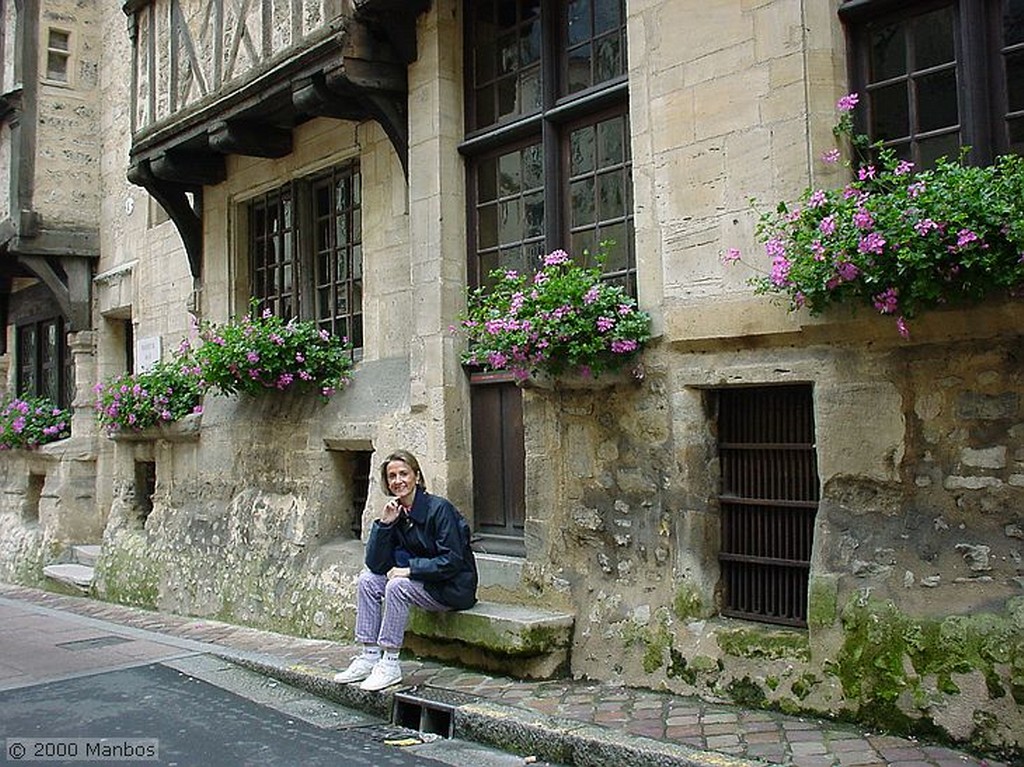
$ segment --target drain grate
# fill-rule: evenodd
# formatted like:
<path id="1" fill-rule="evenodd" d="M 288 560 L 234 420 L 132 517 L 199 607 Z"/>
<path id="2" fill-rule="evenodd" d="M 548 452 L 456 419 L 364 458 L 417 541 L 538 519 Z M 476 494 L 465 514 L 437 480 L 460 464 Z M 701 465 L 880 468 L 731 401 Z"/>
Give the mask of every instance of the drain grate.
<path id="1" fill-rule="evenodd" d="M 75 651 L 107 647 L 133 641 L 124 637 L 112 635 L 108 635 L 87 639 L 70 641 L 56 644 L 56 646 L 72 651 Z"/>
<path id="2" fill-rule="evenodd" d="M 479 699 L 475 696 L 454 691 L 432 688 L 413 688 L 394 695 L 394 706 L 392 720 L 396 725 L 425 733 L 439 735 L 445 738 L 453 738 L 454 722 L 453 712 L 458 706 Z"/>

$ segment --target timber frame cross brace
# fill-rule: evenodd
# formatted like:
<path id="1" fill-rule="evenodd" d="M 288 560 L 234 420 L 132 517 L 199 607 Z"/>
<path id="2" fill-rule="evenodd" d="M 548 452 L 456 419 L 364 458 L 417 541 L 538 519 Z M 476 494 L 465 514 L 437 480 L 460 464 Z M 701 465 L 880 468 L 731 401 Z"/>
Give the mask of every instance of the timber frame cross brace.
<path id="1" fill-rule="evenodd" d="M 345 17 L 335 31 L 300 49 L 263 74 L 224 90 L 223 96 L 207 107 L 184 109 L 172 121 L 138 131 L 134 137 L 128 179 L 146 190 L 163 207 L 180 234 L 194 280 L 201 279 L 203 264 L 202 188 L 222 183 L 227 177 L 226 155 L 234 154 L 274 159 L 293 152 L 293 128 L 313 118 L 324 117 L 357 122 L 371 120 L 382 126 L 408 177 L 408 63 L 415 58 L 415 25 L 418 14 L 430 6 L 428 0 L 413 0 L 399 13 L 383 13 L 388 3 L 357 2 L 357 16 Z"/>

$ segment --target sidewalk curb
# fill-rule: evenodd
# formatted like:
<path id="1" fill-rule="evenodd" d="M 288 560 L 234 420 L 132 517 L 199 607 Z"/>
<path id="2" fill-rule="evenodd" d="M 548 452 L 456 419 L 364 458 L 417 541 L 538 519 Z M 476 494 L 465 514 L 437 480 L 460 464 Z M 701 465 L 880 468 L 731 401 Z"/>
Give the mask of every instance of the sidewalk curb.
<path id="1" fill-rule="evenodd" d="M 567 718 L 550 716 L 527 709 L 479 699 L 453 707 L 453 737 L 496 747 L 508 752 L 534 756 L 547 761 L 575 767 L 752 767 L 766 767 L 770 762 L 743 759 L 718 752 L 707 751 L 620 732 L 604 726 L 584 723 Z M 318 670 L 298 665 L 283 666 L 272 657 L 232 652 L 216 652 L 220 658 L 328 700 L 390 720 L 394 704 L 395 693 L 415 689 L 419 695 L 425 695 L 423 688 L 393 688 L 377 692 L 362 691 L 357 685 L 338 684 Z"/>

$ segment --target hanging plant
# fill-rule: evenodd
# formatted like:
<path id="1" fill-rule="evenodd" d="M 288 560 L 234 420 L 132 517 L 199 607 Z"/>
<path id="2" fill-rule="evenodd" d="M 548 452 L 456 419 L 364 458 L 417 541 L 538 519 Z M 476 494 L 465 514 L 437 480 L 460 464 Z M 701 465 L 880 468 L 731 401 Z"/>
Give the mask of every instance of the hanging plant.
<path id="1" fill-rule="evenodd" d="M 980 303 L 996 295 L 1019 295 L 1024 285 L 1024 157 L 1005 155 L 988 168 L 966 165 L 963 157 L 939 160 L 933 169 L 917 171 L 911 163 L 854 132 L 851 113 L 858 103 L 857 94 L 850 94 L 836 103 L 840 116 L 834 131 L 864 161 L 847 163 L 855 178 L 841 189 L 807 188 L 795 205 L 784 202 L 760 217 L 755 234 L 763 245 L 769 264 L 751 281 L 756 293 L 783 297 L 792 312 L 805 307 L 816 315 L 834 304 L 865 305 L 895 320 L 898 332 L 908 338 L 910 318 L 935 307 Z M 722 257 L 727 264 L 743 261 L 742 253 L 733 247 Z M 821 158 L 827 163 L 839 162 L 841 151 L 835 148 Z"/>
<path id="2" fill-rule="evenodd" d="M 510 370 L 520 381 L 539 371 L 555 375 L 570 373 L 597 376 L 606 371 L 616 371 L 633 363 L 649 337 L 650 318 L 621 287 L 602 280 L 601 256 L 595 266 L 583 266 L 573 261 L 564 250 L 555 250 L 544 258 L 543 266 L 536 274 L 528 275 L 510 270 L 495 270 L 490 274 L 492 286 L 469 292 L 467 312 L 460 318 L 460 325 L 468 340 L 468 348 L 462 357 L 463 363 L 491 370 Z"/>

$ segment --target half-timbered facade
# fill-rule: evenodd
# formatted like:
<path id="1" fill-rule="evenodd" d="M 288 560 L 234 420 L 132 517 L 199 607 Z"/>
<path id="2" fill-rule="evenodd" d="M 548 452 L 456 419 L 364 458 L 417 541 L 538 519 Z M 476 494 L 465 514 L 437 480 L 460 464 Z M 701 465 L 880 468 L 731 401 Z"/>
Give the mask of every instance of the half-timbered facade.
<path id="1" fill-rule="evenodd" d="M 0 307 L 7 325 L 6 388 L 56 369 L 18 351 L 20 336 L 62 340 L 75 387 L 73 437 L 40 449 L 0 456 L 0 577 L 30 582 L 71 543 L 102 543 L 92 588 L 97 597 L 326 637 L 350 636 L 363 529 L 382 499 L 375 475 L 380 455 L 404 447 L 420 456 L 430 489 L 451 498 L 472 522 L 486 582 L 481 596 L 574 616 L 565 673 L 818 714 L 839 714 L 906 731 L 937 729 L 983 748 L 1024 753 L 1024 531 L 1024 414 L 1019 301 L 1002 299 L 918 317 L 907 340 L 875 314 L 789 312 L 750 290 L 745 272 L 721 263 L 729 247 L 755 252 L 756 210 L 815 186 L 842 187 L 849 170 L 816 161 L 834 145 L 835 100 L 851 90 L 861 94 L 865 130 L 921 165 L 969 145 L 971 163 L 1022 150 L 1024 6 L 1017 0 L 693 3 L 610 0 L 133 0 L 97 3 L 89 15 L 50 0 L 0 1 L 0 174 Z M 606 271 L 652 315 L 654 334 L 635 376 L 521 382 L 459 363 L 465 341 L 453 330 L 467 294 L 494 268 L 530 269 L 555 247 L 578 252 L 611 242 Z M 107 377 L 168 355 L 204 321 L 222 322 L 247 312 L 251 300 L 282 317 L 308 319 L 353 342 L 354 380 L 336 396 L 205 397 L 202 416 L 157 433 L 105 435 L 89 420 L 89 388 Z"/>

